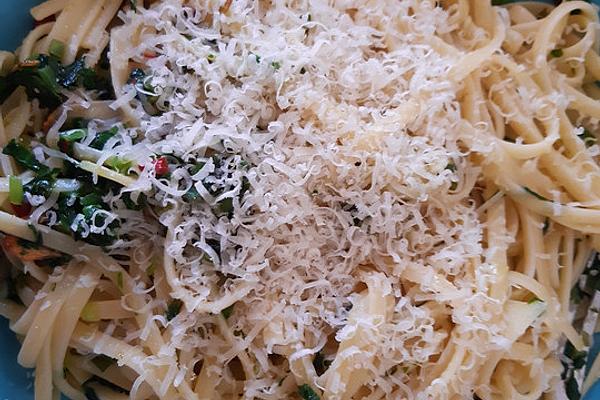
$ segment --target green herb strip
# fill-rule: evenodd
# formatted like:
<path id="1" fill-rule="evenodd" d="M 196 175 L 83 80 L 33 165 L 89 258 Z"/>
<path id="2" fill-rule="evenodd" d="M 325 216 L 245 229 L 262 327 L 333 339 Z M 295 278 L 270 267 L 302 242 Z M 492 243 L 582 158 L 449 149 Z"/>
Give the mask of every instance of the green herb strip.
<path id="1" fill-rule="evenodd" d="M 302 399 L 307 400 L 320 400 L 320 398 L 314 390 L 307 384 L 302 385 L 298 387 L 298 392 Z"/>
<path id="2" fill-rule="evenodd" d="M 9 200 L 11 204 L 20 205 L 23 203 L 24 195 L 23 185 L 20 178 L 13 176 L 9 176 Z"/>
<path id="3" fill-rule="evenodd" d="M 5 146 L 3 150 L 3 154 L 13 157 L 16 162 L 22 167 L 33 171 L 39 174 L 45 175 L 51 172 L 50 168 L 37 161 L 32 152 L 24 146 L 13 139 Z"/>
<path id="4" fill-rule="evenodd" d="M 166 316 L 167 320 L 169 321 L 176 317 L 179 313 L 183 304 L 180 300 L 172 300 L 168 305 L 165 316 Z"/>
<path id="5" fill-rule="evenodd" d="M 221 314 L 226 320 L 229 319 L 232 314 L 234 310 L 235 303 L 226 308 L 221 311 Z"/>

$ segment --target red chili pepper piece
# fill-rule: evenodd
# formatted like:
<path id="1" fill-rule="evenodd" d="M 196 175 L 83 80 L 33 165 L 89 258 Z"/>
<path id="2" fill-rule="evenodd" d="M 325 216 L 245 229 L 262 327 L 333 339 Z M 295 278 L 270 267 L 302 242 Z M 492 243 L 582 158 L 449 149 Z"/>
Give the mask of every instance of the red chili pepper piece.
<path id="1" fill-rule="evenodd" d="M 169 169 L 168 162 L 166 157 L 162 156 L 153 162 L 155 167 L 155 172 L 156 176 L 162 176 L 168 173 Z"/>
<path id="2" fill-rule="evenodd" d="M 29 216 L 32 210 L 31 206 L 28 202 L 24 200 L 21 205 L 16 205 L 11 203 L 11 206 L 16 216 L 20 218 L 24 218 Z"/>
<path id="3" fill-rule="evenodd" d="M 58 117 L 58 115 L 56 111 L 48 115 L 46 119 L 43 123 L 42 128 L 44 133 L 48 133 L 50 129 L 55 123 Z"/>
<path id="4" fill-rule="evenodd" d="M 59 148 L 63 153 L 68 154 L 70 150 L 70 144 L 65 140 L 61 140 L 63 139 L 59 140 L 58 145 Z"/>

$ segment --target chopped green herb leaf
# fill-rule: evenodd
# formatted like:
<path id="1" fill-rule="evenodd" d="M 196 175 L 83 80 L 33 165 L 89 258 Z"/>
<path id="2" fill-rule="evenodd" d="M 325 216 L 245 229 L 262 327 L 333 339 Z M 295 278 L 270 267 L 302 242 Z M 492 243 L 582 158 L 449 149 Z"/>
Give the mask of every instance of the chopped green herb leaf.
<path id="1" fill-rule="evenodd" d="M 43 55 L 39 55 L 35 60 L 31 60 L 23 64 L 16 70 L 11 73 L 7 76 L 0 79 L 0 102 L 4 102 L 17 87 L 21 86 L 25 87 L 29 99 L 37 98 L 42 106 L 48 108 L 56 108 L 63 102 L 63 98 L 60 92 L 60 87 L 57 81 L 57 76 L 61 65 L 53 58 Z"/>
<path id="2" fill-rule="evenodd" d="M 59 137 L 64 140 L 71 142 L 77 141 L 84 138 L 87 134 L 86 130 L 82 129 L 74 129 L 72 130 L 71 130 L 59 133 Z"/>
<path id="3" fill-rule="evenodd" d="M 137 12 L 137 0 L 129 0 L 129 2 L 131 9 L 135 12 Z"/>
<path id="4" fill-rule="evenodd" d="M 102 200 L 101 196 L 97 193 L 93 192 L 80 198 L 80 202 L 81 206 L 85 207 L 90 206 L 98 206 L 102 204 Z"/>
<path id="5" fill-rule="evenodd" d="M 168 305 L 167 310 L 165 315 L 168 321 L 169 321 L 176 317 L 179 313 L 183 304 L 181 300 L 172 300 Z"/>
<path id="6" fill-rule="evenodd" d="M 227 321 L 232 314 L 234 309 L 235 303 L 222 310 L 221 309 L 221 314 Z"/>
<path id="7" fill-rule="evenodd" d="M 202 163 L 197 163 L 193 165 L 189 168 L 189 171 L 190 175 L 194 175 L 196 174 L 204 167 L 205 163 L 201 162 Z"/>
<path id="8" fill-rule="evenodd" d="M 570 378 L 566 380 L 565 381 L 565 391 L 568 399 L 571 400 L 580 400 L 581 396 L 580 392 L 579 391 L 579 385 L 577 381 L 573 375 L 571 374 Z"/>
<path id="9" fill-rule="evenodd" d="M 244 176 L 241 181 L 242 181 L 240 192 L 240 203 L 241 201 L 243 196 L 249 191 L 251 186 L 249 180 Z"/>
<path id="10" fill-rule="evenodd" d="M 78 83 L 82 86 L 87 90 L 95 90 L 106 93 L 106 94 L 110 94 L 111 90 L 111 85 L 110 81 L 106 79 L 99 76 L 93 69 L 89 68 L 84 68 L 80 70 L 79 76 Z"/>
<path id="11" fill-rule="evenodd" d="M 50 43 L 48 53 L 52 56 L 57 58 L 58 59 L 62 59 L 64 52 L 65 48 L 65 44 L 59 40 L 53 39 Z"/>
<path id="12" fill-rule="evenodd" d="M 213 54 L 209 54 L 207 57 L 207 61 L 210 63 L 212 63 L 216 60 L 216 56 Z"/>
<path id="13" fill-rule="evenodd" d="M 143 89 L 148 92 L 155 93 L 156 89 L 155 86 L 152 85 L 151 80 L 152 79 L 144 79 L 143 85 Z M 157 98 L 157 97 L 158 96 L 154 95 L 148 100 L 155 102 Z"/>
<path id="14" fill-rule="evenodd" d="M 105 162 L 107 166 L 116 171 L 122 174 L 127 174 L 129 170 L 132 166 L 133 165 L 132 161 L 116 156 L 115 156 L 108 158 Z"/>
<path id="15" fill-rule="evenodd" d="M 25 185 L 25 190 L 30 193 L 36 195 L 40 195 L 46 197 L 50 195 L 52 190 L 54 186 L 55 181 L 54 177 L 45 177 L 37 178 Z"/>
<path id="16" fill-rule="evenodd" d="M 0 102 L 5 100 L 17 87 L 21 86 L 25 87 L 29 99 L 38 99 L 42 107 L 53 109 L 59 106 L 65 99 L 61 92 L 61 86 L 70 89 L 80 85 L 90 90 L 99 90 L 110 94 L 110 82 L 97 76 L 94 70 L 86 67 L 83 58 L 79 59 L 69 65 L 63 66 L 56 54 L 52 55 L 40 55 L 23 63 L 14 71 L 7 76 L 0 79 Z M 53 51 L 59 52 L 60 45 L 56 42 Z"/>
<path id="17" fill-rule="evenodd" d="M 231 198 L 225 198 L 218 203 L 219 208 L 219 212 L 222 214 L 232 215 L 234 207 L 233 206 L 233 199 Z"/>
<path id="18" fill-rule="evenodd" d="M 303 400 L 320 400 L 320 398 L 314 390 L 307 384 L 302 385 L 298 387 L 298 392 L 300 396 L 301 396 Z"/>
<path id="19" fill-rule="evenodd" d="M 275 61 L 271 63 L 271 66 L 276 70 L 280 69 L 281 65 L 279 62 Z"/>
<path id="20" fill-rule="evenodd" d="M 84 129 L 87 133 L 87 128 L 89 121 L 85 119 L 80 117 L 78 117 L 71 119 L 67 120 L 63 126 L 64 130 Z"/>
<path id="21" fill-rule="evenodd" d="M 43 175 L 50 173 L 50 168 L 42 164 L 36 160 L 32 152 L 27 148 L 13 139 L 5 146 L 3 150 L 3 154 L 8 155 L 13 157 L 17 163 L 22 167 Z"/>
<path id="22" fill-rule="evenodd" d="M 135 210 L 139 210 L 137 211 L 144 209 L 147 205 L 147 198 L 145 194 L 144 193 L 140 193 L 137 198 L 137 202 L 133 201 L 129 192 L 127 192 L 122 194 L 121 198 L 125 204 L 128 209 Z"/>
<path id="23" fill-rule="evenodd" d="M 585 364 L 587 356 L 587 352 L 582 350 L 582 351 L 577 350 L 570 341 L 567 341 L 564 352 L 565 356 L 572 360 L 574 369 L 581 369 Z"/>
<path id="24" fill-rule="evenodd" d="M 76 168 L 66 161 L 62 174 L 71 180 L 79 183 L 78 188 L 71 191 L 61 193 L 56 206 L 58 221 L 56 229 L 66 234 L 72 235 L 75 239 L 99 246 L 106 246 L 112 244 L 117 238 L 116 234 L 120 224 L 119 220 L 112 221 L 102 233 L 91 233 L 83 237 L 85 225 L 89 226 L 93 224 L 101 227 L 106 219 L 106 214 L 101 210 L 110 211 L 109 206 L 102 201 L 103 196 L 114 189 L 110 182 L 100 178 L 97 184 L 93 184 L 91 174 Z"/>
<path id="25" fill-rule="evenodd" d="M 119 129 L 116 125 L 110 129 L 105 131 L 99 132 L 90 144 L 90 148 L 91 147 L 98 150 L 103 150 L 107 142 L 118 133 Z"/>
<path id="26" fill-rule="evenodd" d="M 136 68 L 130 73 L 129 82 L 138 88 L 136 96 L 142 103 L 144 110 L 150 115 L 158 115 L 160 111 L 155 107 L 158 97 L 155 93 L 155 87 L 151 85 L 151 80 L 143 70 L 139 68 Z"/>
<path id="27" fill-rule="evenodd" d="M 82 129 L 73 129 L 68 131 L 62 132 L 59 135 L 59 140 L 58 145 L 60 150 L 64 153 L 69 154 L 73 153 L 74 142 L 78 141 L 82 139 L 87 135 L 86 130 Z"/>
<path id="28" fill-rule="evenodd" d="M 11 204 L 20 205 L 22 204 L 24 198 L 24 194 L 23 185 L 21 179 L 18 177 L 10 175 L 9 180 L 9 200 Z"/>
<path id="29" fill-rule="evenodd" d="M 185 202 L 191 202 L 200 198 L 200 195 L 196 188 L 193 185 L 182 197 Z"/>
<path id="30" fill-rule="evenodd" d="M 552 49 L 554 50 L 550 51 L 549 55 L 554 58 L 559 58 L 563 56 L 563 50 L 561 49 Z"/>

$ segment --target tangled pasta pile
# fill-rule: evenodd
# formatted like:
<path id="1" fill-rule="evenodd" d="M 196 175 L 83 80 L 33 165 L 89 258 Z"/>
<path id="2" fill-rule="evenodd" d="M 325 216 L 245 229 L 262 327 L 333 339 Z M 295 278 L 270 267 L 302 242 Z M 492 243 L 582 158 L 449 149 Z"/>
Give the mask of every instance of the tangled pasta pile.
<path id="1" fill-rule="evenodd" d="M 0 303 L 0 310 L 24 343 L 18 361 L 36 369 L 36 398 L 49 398 L 59 390 L 71 398 L 254 399 L 372 399 L 555 398 L 565 391 L 561 373 L 573 375 L 573 361 L 559 355 L 565 339 L 580 352 L 587 345 L 571 325 L 570 293 L 600 240 L 600 173 L 598 144 L 600 58 L 597 51 L 597 9 L 583 1 L 568 1 L 556 7 L 518 3 L 501 8 L 480 0 L 416 1 L 159 1 L 122 7 L 120 1 L 49 1 L 31 11 L 37 19 L 57 17 L 35 29 L 18 52 L 19 66 L 5 53 L 2 65 L 14 87 L 2 106 L 4 203 L 14 211 L 0 215 L 0 230 L 8 234 L 2 247 L 14 265 L 9 280 L 22 279 L 13 297 Z M 27 80 L 28 69 L 53 68 L 60 91 L 49 93 Z M 582 389 L 586 390 L 600 366 L 595 364 Z M 86 22 L 74 27 L 68 23 L 80 17 Z"/>

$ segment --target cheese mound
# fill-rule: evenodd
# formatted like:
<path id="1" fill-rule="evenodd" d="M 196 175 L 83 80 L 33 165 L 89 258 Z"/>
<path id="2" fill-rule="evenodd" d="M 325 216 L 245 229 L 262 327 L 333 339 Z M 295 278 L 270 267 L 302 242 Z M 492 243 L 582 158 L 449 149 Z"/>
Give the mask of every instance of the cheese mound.
<path id="1" fill-rule="evenodd" d="M 458 96 L 462 83 L 453 78 L 452 70 L 467 53 L 490 40 L 489 32 L 475 26 L 454 46 L 461 50 L 450 54 L 440 37 L 456 36 L 456 9 L 445 10 L 432 1 L 235 1 L 231 2 L 170 0 L 121 14 L 124 24 L 120 34 L 142 44 L 130 46 L 123 56 L 142 66 L 148 76 L 143 86 L 125 85 L 118 105 L 129 103 L 140 92 L 157 97 L 153 117 L 134 99 L 130 116 L 139 120 L 146 139 L 135 145 L 142 154 L 171 154 L 180 161 L 168 176 L 158 176 L 149 164 L 131 190 L 155 191 L 153 201 L 161 207 L 160 221 L 167 229 L 164 259 L 171 296 L 182 301 L 183 311 L 164 325 L 172 326 L 168 352 L 202 354 L 203 374 L 221 396 L 244 394 L 245 398 L 286 398 L 302 381 L 327 398 L 443 398 L 451 393 L 469 399 L 482 377 L 467 368 L 503 354 L 545 308 L 520 302 L 506 317 L 522 319 L 506 322 L 504 303 L 487 295 L 498 274 L 484 245 L 484 225 L 476 208 L 483 202 L 477 184 L 482 174 L 472 154 L 490 152 L 492 140 L 472 132 L 486 132 L 487 127 L 472 127 L 462 115 Z M 545 388 L 558 372 L 541 376 Z M 214 315 L 227 313 L 215 326 Z M 327 367 L 320 372 L 317 360 Z"/>

